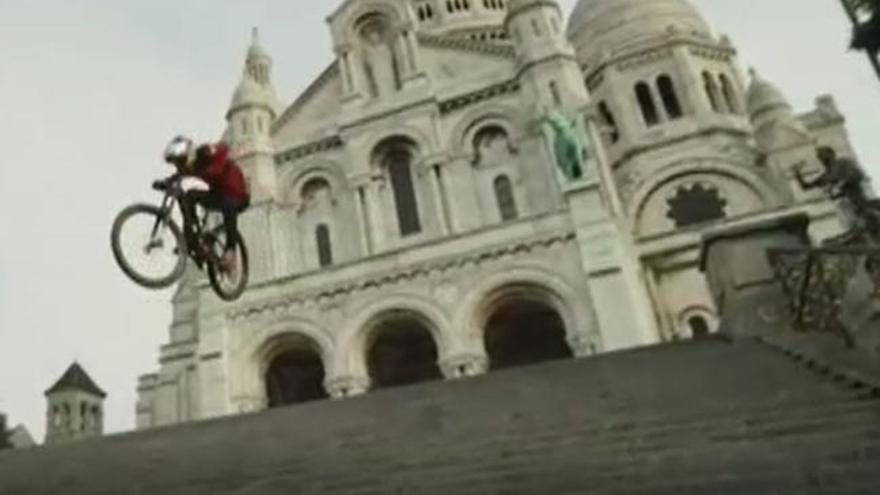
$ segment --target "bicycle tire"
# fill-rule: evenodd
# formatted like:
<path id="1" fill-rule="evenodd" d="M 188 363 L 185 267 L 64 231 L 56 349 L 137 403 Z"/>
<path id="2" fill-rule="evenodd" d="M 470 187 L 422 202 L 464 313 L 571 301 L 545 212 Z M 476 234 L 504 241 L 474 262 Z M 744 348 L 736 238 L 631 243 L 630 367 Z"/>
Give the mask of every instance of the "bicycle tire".
<path id="1" fill-rule="evenodd" d="M 175 267 L 168 275 L 157 278 L 148 277 L 137 271 L 126 258 L 121 246 L 120 237 L 123 226 L 127 221 L 136 215 L 143 214 L 159 218 L 162 214 L 161 209 L 153 205 L 141 204 L 135 204 L 124 209 L 119 213 L 114 221 L 111 231 L 111 245 L 114 257 L 121 270 L 133 281 L 143 287 L 151 289 L 163 289 L 169 287 L 182 278 L 186 267 L 187 252 L 183 235 L 181 230 L 172 219 L 167 219 L 166 224 L 173 234 L 178 246 L 178 257 Z"/>
<path id="2" fill-rule="evenodd" d="M 249 278 L 249 257 L 247 248 L 242 237 L 239 235 L 235 241 L 236 247 L 240 250 L 241 262 L 239 269 L 241 271 L 238 283 L 233 289 L 228 291 L 223 288 L 220 282 L 220 273 L 216 264 L 212 262 L 208 262 L 207 268 L 209 281 L 212 288 L 217 295 L 221 299 L 227 302 L 233 302 L 239 299 L 243 294 L 247 287 Z"/>

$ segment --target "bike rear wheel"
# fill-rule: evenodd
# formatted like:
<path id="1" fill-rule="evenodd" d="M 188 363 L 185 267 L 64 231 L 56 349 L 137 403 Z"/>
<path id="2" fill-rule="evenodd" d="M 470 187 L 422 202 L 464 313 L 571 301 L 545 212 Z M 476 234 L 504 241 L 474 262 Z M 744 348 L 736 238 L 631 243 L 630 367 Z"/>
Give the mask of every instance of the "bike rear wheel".
<path id="1" fill-rule="evenodd" d="M 181 230 L 171 219 L 164 216 L 161 209 L 153 205 L 139 204 L 124 209 L 115 219 L 111 233 L 111 244 L 115 260 L 124 273 L 137 284 L 150 289 L 162 289 L 171 286 L 183 276 L 186 265 L 187 250 Z"/>
<path id="2" fill-rule="evenodd" d="M 238 235 L 234 242 L 234 267 L 230 270 L 219 263 L 225 253 L 225 233 L 222 227 L 205 236 L 208 245 L 212 251 L 214 259 L 209 261 L 207 268 L 210 284 L 217 295 L 224 301 L 232 302 L 240 298 L 247 287 L 249 276 L 249 260 L 247 248 L 242 238 Z"/>

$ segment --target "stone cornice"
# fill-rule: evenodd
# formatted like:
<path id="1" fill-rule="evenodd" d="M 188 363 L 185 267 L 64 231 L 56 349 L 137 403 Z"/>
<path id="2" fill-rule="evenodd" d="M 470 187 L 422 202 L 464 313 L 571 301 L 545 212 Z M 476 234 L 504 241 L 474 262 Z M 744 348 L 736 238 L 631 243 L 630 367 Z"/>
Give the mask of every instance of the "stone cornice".
<path id="1" fill-rule="evenodd" d="M 490 42 L 479 40 L 474 40 L 462 37 L 424 34 L 419 34 L 417 38 L 420 44 L 424 46 L 443 49 L 458 50 L 481 54 L 496 56 L 509 59 L 515 59 L 515 51 L 512 44 L 502 44 L 495 42 Z"/>
<path id="2" fill-rule="evenodd" d="M 520 88 L 519 80 L 513 79 L 492 85 L 467 93 L 455 96 L 439 102 L 439 109 L 441 114 L 447 114 L 485 100 L 490 99 L 507 94 L 518 92 Z"/>
<path id="3" fill-rule="evenodd" d="M 342 147 L 344 143 L 341 137 L 337 135 L 333 135 L 328 137 L 323 138 L 300 145 L 279 153 L 275 157 L 275 162 L 280 165 L 284 163 L 298 160 L 307 156 Z"/>
<path id="4" fill-rule="evenodd" d="M 227 313 L 228 318 L 234 320 L 256 317 L 268 313 L 284 312 L 311 303 L 329 303 L 336 299 L 369 290 L 398 284 L 433 275 L 442 275 L 452 271 L 461 270 L 506 258 L 518 256 L 540 249 L 548 249 L 556 245 L 567 244 L 575 241 L 576 237 L 575 232 L 567 231 L 502 246 L 497 246 L 468 254 L 439 259 L 414 265 L 391 272 L 379 273 L 330 286 L 326 288 L 312 291 L 292 294 L 260 302 L 249 307 L 233 310 Z"/>
<path id="5" fill-rule="evenodd" d="M 726 60 L 736 55 L 736 50 L 731 46 L 720 45 L 715 41 L 684 35 L 680 35 L 651 43 L 645 43 L 635 47 L 625 49 L 601 59 L 595 58 L 582 65 L 582 70 L 588 80 L 610 67 L 629 68 L 641 65 L 640 61 L 648 62 L 657 58 L 656 52 L 665 53 L 679 46 L 686 46 L 694 56 L 706 57 L 718 60 Z"/>

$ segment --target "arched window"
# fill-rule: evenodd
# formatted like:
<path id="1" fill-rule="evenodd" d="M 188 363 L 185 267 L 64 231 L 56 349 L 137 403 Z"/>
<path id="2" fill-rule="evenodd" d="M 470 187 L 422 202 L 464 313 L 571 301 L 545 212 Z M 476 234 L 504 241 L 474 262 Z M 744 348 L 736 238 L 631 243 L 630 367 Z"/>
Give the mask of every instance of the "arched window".
<path id="1" fill-rule="evenodd" d="M 620 132 L 615 118 L 609 107 L 605 101 L 601 101 L 598 106 L 599 112 L 604 124 L 607 126 L 607 134 L 612 144 L 618 142 L 620 138 Z"/>
<path id="2" fill-rule="evenodd" d="M 305 183 L 301 189 L 301 199 L 305 205 L 323 197 L 330 197 L 331 193 L 331 189 L 327 180 L 322 177 L 316 177 L 311 179 L 310 179 Z"/>
<path id="3" fill-rule="evenodd" d="M 512 185 L 510 180 L 506 175 L 501 175 L 494 180 L 494 190 L 502 221 L 510 221 L 518 218 L 518 211 Z"/>
<path id="4" fill-rule="evenodd" d="M 658 88 L 667 116 L 672 120 L 681 118 L 683 114 L 682 108 L 673 82 L 670 76 L 664 74 L 657 78 L 657 84 Z"/>
<path id="5" fill-rule="evenodd" d="M 317 226 L 315 233 L 317 249 L 320 267 L 326 267 L 333 264 L 333 258 L 332 247 L 329 229 L 327 225 L 323 224 Z"/>
<path id="6" fill-rule="evenodd" d="M 489 125 L 481 128 L 473 137 L 474 165 L 496 165 L 510 160 L 510 155 L 512 148 L 508 134 L 503 128 L 497 125 Z"/>
<path id="7" fill-rule="evenodd" d="M 393 147 L 386 156 L 385 162 L 391 181 L 397 213 L 400 231 L 403 236 L 412 235 L 421 232 L 421 225 L 416 194 L 412 174 L 412 154 L 408 149 L 401 147 Z"/>
<path id="8" fill-rule="evenodd" d="M 720 75 L 721 89 L 729 112 L 736 114 L 740 113 L 740 111 L 736 92 L 729 78 L 724 74 Z"/>
<path id="9" fill-rule="evenodd" d="M 536 36 L 541 36 L 541 32 L 539 24 L 537 20 L 537 19 L 532 18 L 534 19 L 531 19 L 531 24 L 534 32 Z"/>
<path id="10" fill-rule="evenodd" d="M 650 86 L 644 82 L 639 82 L 635 87 L 636 96 L 646 125 L 650 127 L 659 123 L 659 114 L 654 102 Z"/>
<path id="11" fill-rule="evenodd" d="M 718 92 L 718 88 L 713 76 L 708 72 L 703 72 L 704 88 L 712 110 L 720 113 L 721 110 Z"/>

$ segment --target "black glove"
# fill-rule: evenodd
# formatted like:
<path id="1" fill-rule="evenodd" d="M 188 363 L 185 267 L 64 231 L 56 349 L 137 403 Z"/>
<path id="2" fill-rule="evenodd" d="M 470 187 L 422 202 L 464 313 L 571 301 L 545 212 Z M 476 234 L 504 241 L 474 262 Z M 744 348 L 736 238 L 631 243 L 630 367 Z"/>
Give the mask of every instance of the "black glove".
<path id="1" fill-rule="evenodd" d="M 167 180 L 158 180 L 154 182 L 153 181 L 152 188 L 155 190 L 159 191 L 163 191 L 167 190 L 168 186 L 168 184 Z"/>

